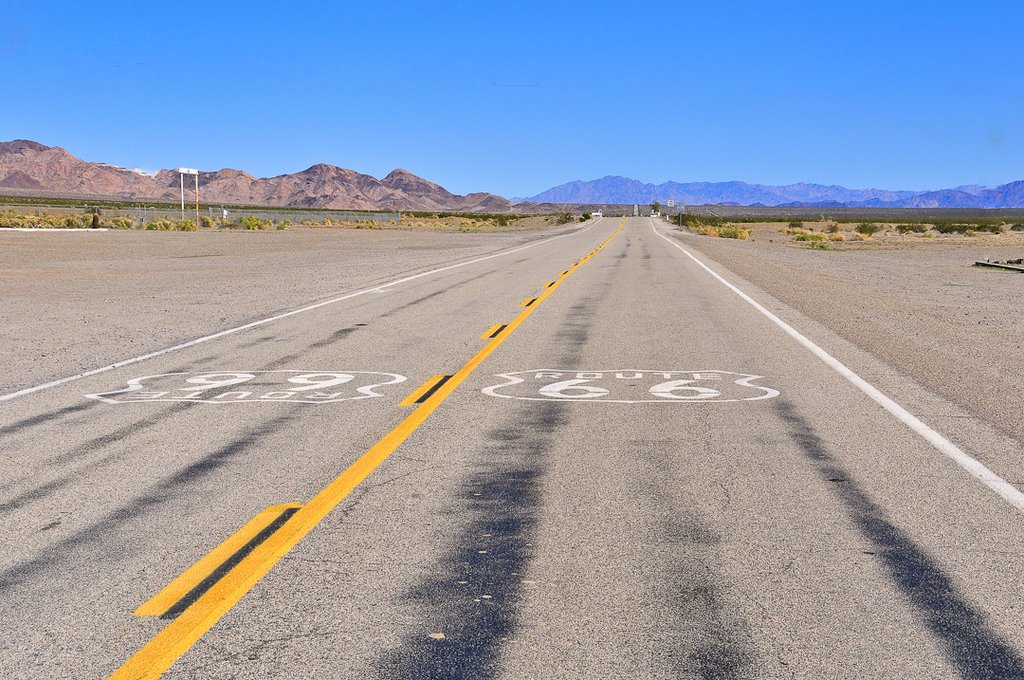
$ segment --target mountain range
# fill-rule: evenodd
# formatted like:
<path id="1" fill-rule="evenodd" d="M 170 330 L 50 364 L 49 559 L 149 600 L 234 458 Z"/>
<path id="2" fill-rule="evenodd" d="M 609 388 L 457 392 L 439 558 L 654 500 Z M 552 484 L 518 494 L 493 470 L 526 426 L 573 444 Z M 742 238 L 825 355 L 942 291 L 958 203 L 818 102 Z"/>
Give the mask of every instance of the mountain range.
<path id="1" fill-rule="evenodd" d="M 992 189 L 973 185 L 933 191 L 894 191 L 874 189 L 848 189 L 842 186 L 802 183 L 780 186 L 753 184 L 736 181 L 651 184 L 620 176 L 607 176 L 596 180 L 569 182 L 528 198 L 512 200 L 545 203 L 576 204 L 646 204 L 656 201 L 665 203 L 670 199 L 684 205 L 802 206 L 830 206 L 906 208 L 1024 208 L 1024 181 L 1016 181 Z"/>
<path id="2" fill-rule="evenodd" d="M 227 169 L 199 173 L 200 193 L 203 202 L 243 205 L 287 206 L 361 210 L 433 210 L 501 212 L 510 209 L 510 201 L 490 193 L 474 193 L 464 196 L 455 195 L 440 186 L 401 169 L 396 169 L 381 180 L 355 171 L 321 163 L 300 172 L 260 179 L 241 170 Z M 0 190 L 9 193 L 60 196 L 110 197 L 127 200 L 149 199 L 173 202 L 180 198 L 179 175 L 176 170 L 161 170 L 151 173 L 81 160 L 61 147 L 51 147 L 27 139 L 0 143 Z M 191 189 L 191 178 L 186 178 L 186 189 Z"/>
<path id="3" fill-rule="evenodd" d="M 258 178 L 242 170 L 228 169 L 199 173 L 200 192 L 203 202 L 242 205 L 288 206 L 339 209 L 504 212 L 513 210 L 542 212 L 603 205 L 663 202 L 673 199 L 680 205 L 708 205 L 919 208 L 1024 208 L 1024 180 L 992 188 L 973 185 L 923 192 L 870 189 L 849 189 L 840 186 L 803 183 L 775 186 L 734 181 L 649 184 L 616 175 L 594 180 L 569 182 L 527 198 L 509 200 L 491 193 L 453 194 L 441 186 L 398 168 L 382 179 L 321 162 L 297 173 Z M 170 202 L 179 200 L 179 174 L 174 169 L 149 172 L 81 160 L 64 149 L 26 140 L 0 142 L 0 193 L 45 196 L 160 200 Z"/>

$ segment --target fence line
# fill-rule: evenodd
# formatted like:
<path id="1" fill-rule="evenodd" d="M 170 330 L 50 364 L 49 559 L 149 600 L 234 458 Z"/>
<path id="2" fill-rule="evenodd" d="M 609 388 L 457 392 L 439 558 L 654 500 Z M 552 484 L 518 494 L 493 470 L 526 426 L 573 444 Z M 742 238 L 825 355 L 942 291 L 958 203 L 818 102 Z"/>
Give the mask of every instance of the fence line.
<path id="1" fill-rule="evenodd" d="M 327 219 L 336 222 L 385 222 L 400 223 L 400 212 L 383 212 L 340 210 L 298 210 L 291 208 L 243 208 L 231 206 L 206 206 L 200 208 L 200 216 L 205 216 L 216 222 L 237 223 L 240 219 L 253 217 L 278 223 L 288 221 L 298 224 L 307 221 L 322 223 Z M 113 207 L 99 206 L 103 217 L 129 217 L 139 225 L 160 220 L 178 221 L 183 218 L 181 209 L 172 207 L 152 207 L 141 203 L 137 205 Z M 56 205 L 32 203 L 0 203 L 0 211 L 9 210 L 26 213 L 46 212 L 61 215 L 80 214 L 92 207 L 84 202 L 80 205 Z M 194 205 L 185 207 L 184 219 L 194 221 L 195 210 Z"/>

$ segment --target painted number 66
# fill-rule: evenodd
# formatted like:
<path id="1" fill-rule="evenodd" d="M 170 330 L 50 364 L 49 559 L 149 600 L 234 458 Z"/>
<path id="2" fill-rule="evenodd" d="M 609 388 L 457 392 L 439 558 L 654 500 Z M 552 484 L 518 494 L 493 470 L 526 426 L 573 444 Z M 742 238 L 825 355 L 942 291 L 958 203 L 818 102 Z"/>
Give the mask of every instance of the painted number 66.
<path id="1" fill-rule="evenodd" d="M 660 398 L 678 400 L 693 400 L 712 399 L 722 396 L 720 392 L 710 388 L 694 385 L 695 380 L 678 379 L 663 382 L 653 386 L 649 390 L 650 394 Z M 589 384 L 592 380 L 584 379 L 570 379 L 549 384 L 540 389 L 540 394 L 547 397 L 578 400 L 600 398 L 609 394 L 609 390 Z"/>

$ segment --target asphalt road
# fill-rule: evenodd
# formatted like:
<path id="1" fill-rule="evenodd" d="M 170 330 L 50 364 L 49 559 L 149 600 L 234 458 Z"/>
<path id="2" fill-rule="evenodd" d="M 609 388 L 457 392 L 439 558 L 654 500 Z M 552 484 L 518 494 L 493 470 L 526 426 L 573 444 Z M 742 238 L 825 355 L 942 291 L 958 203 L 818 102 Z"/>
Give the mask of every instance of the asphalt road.
<path id="1" fill-rule="evenodd" d="M 1024 651 L 1022 442 L 909 380 L 898 371 L 702 256 L 698 242 L 642 218 L 606 218 L 559 237 L 378 288 L 385 272 L 374 272 L 373 290 L 212 340 L 0 401 L 0 520 L 5 538 L 0 564 L 2 677 L 205 677 L 560 678 L 677 677 L 1024 678 Z"/>

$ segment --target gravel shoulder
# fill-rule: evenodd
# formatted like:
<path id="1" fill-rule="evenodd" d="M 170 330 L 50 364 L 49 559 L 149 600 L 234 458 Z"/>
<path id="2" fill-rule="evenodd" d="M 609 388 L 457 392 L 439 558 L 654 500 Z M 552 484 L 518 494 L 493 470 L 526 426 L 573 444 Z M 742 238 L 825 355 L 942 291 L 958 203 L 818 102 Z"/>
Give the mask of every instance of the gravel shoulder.
<path id="1" fill-rule="evenodd" d="M 1021 331 L 1021 301 L 1024 290 L 1024 275 L 972 267 L 975 260 L 1002 260 L 1024 256 L 1024 246 L 1016 234 L 968 239 L 879 239 L 854 248 L 820 251 L 797 246 L 776 232 L 761 229 L 748 241 L 699 237 L 685 238 L 685 243 L 754 284 L 972 414 L 1017 438 L 1024 438 L 1024 396 L 1019 388 L 1024 382 L 1024 342 Z"/>
<path id="2" fill-rule="evenodd" d="M 441 233 L 423 230 L 331 229 L 291 229 L 284 231 L 242 231 L 158 232 L 124 231 L 46 233 L 0 232 L 0 287 L 4 298 L 0 310 L 0 394 L 116 362 L 408 274 L 502 250 L 571 229 L 539 223 L 504 233 Z"/>

